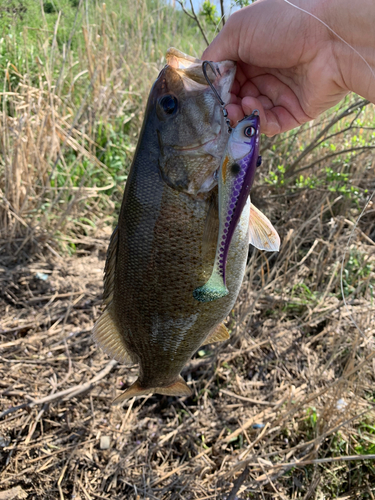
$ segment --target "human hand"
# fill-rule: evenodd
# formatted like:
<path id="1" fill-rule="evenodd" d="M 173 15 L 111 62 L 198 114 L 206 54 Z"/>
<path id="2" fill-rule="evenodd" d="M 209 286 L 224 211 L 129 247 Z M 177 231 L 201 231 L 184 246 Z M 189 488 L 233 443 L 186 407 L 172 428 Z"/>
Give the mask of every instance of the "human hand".
<path id="1" fill-rule="evenodd" d="M 234 123 L 257 108 L 260 112 L 262 132 L 269 136 L 294 128 L 314 118 L 337 103 L 351 90 L 357 91 L 350 83 L 354 84 L 350 68 L 346 67 L 353 58 L 349 48 L 343 44 L 322 24 L 312 17 L 281 0 L 258 0 L 257 2 L 234 13 L 228 20 L 222 30 L 203 54 L 202 59 L 217 61 L 228 59 L 235 60 L 238 64 L 235 82 L 233 86 L 231 103 L 227 107 L 229 117 Z M 292 0 L 298 5 L 327 22 L 333 17 L 340 26 L 337 16 L 345 7 L 342 3 L 354 4 L 348 0 L 341 0 L 341 5 L 320 0 Z M 350 16 L 344 13 L 341 23 L 350 22 Z"/>

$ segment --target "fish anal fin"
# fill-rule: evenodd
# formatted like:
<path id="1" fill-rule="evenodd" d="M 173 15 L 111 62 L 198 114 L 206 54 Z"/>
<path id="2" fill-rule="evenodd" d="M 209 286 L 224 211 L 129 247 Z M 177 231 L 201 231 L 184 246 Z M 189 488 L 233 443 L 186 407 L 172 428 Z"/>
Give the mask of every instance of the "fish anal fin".
<path id="1" fill-rule="evenodd" d="M 128 363 L 132 361 L 127 349 L 123 338 L 113 317 L 112 306 L 111 303 L 102 314 L 94 326 L 92 335 L 94 339 L 107 354 L 121 363 Z"/>
<path id="2" fill-rule="evenodd" d="M 251 203 L 249 225 L 249 243 L 260 250 L 271 251 L 279 251 L 280 245 L 280 237 L 270 221 L 263 213 L 252 204 Z"/>
<path id="3" fill-rule="evenodd" d="M 129 398 L 137 396 L 142 396 L 155 393 L 164 395 L 173 396 L 189 396 L 192 394 L 191 390 L 180 375 L 177 380 L 172 384 L 168 386 L 162 387 L 146 388 L 148 389 L 143 388 L 138 380 L 137 380 L 127 389 L 121 395 L 114 399 L 113 404 L 118 404 Z"/>
<path id="4" fill-rule="evenodd" d="M 224 324 L 219 324 L 208 336 L 205 340 L 204 339 L 203 345 L 210 344 L 216 342 L 220 342 L 226 340 L 228 340 L 230 337 L 229 333 L 227 329 Z"/>

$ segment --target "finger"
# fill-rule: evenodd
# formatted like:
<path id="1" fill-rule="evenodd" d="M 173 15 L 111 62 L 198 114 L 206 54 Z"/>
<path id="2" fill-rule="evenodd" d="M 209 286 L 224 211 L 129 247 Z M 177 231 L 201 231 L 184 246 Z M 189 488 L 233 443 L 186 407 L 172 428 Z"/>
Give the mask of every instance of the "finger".
<path id="1" fill-rule="evenodd" d="M 300 125 L 290 113 L 284 108 L 280 106 L 272 106 L 269 110 L 263 106 L 261 98 L 246 97 L 241 102 L 241 104 L 228 104 L 226 108 L 228 112 L 228 116 L 231 121 L 232 126 L 235 127 L 240 120 L 242 120 L 245 115 L 248 116 L 256 109 L 258 109 L 260 116 L 261 128 L 261 132 L 270 137 L 275 135 L 292 129 Z"/>
<path id="2" fill-rule="evenodd" d="M 240 82 L 236 78 L 233 83 L 230 91 L 232 94 L 239 95 L 241 88 Z"/>
<path id="3" fill-rule="evenodd" d="M 244 116 L 244 112 L 241 103 L 236 104 L 229 104 L 225 107 L 228 113 L 228 118 L 230 119 L 232 126 L 236 126 L 237 122 L 241 120 Z"/>
<path id="4" fill-rule="evenodd" d="M 242 98 L 247 97 L 245 96 L 258 97 L 260 94 L 260 92 L 256 85 L 249 80 L 246 80 L 242 85 L 239 91 L 238 90 L 238 95 Z"/>
<path id="5" fill-rule="evenodd" d="M 273 106 L 269 109 L 265 109 L 260 98 L 246 97 L 240 102 L 245 115 L 249 115 L 256 109 L 258 109 L 260 114 L 261 132 L 271 137 L 271 136 L 293 129 L 301 124 L 288 110 L 281 106 Z M 302 123 L 304 123 L 310 119 L 307 117 Z"/>
<path id="6" fill-rule="evenodd" d="M 258 99 L 261 103 L 265 110 L 266 109 L 270 109 L 274 107 L 274 103 L 272 102 L 270 98 L 265 95 L 260 94 L 259 90 L 258 89 L 254 84 L 249 81 L 240 89 L 239 96 L 242 98 L 249 97 L 253 97 Z"/>
<path id="7" fill-rule="evenodd" d="M 261 95 L 257 98 L 261 103 L 262 105 L 265 110 L 270 110 L 275 107 L 271 100 L 268 97 Z"/>
<path id="8" fill-rule="evenodd" d="M 232 104 L 236 104 L 241 105 L 241 103 L 242 99 L 234 94 L 231 93 L 230 96 L 228 103 Z"/>
<path id="9" fill-rule="evenodd" d="M 273 113 L 268 110 L 265 110 L 260 100 L 256 98 L 251 97 L 247 97 L 242 100 L 241 104 L 243 111 L 244 115 L 250 115 L 256 108 L 259 112 L 261 132 L 268 136 L 272 136 L 277 134 L 281 132 L 281 127 L 276 117 Z"/>
<path id="10" fill-rule="evenodd" d="M 311 120 L 308 116 L 302 121 L 297 121 L 293 115 L 290 111 L 281 106 L 277 106 L 266 112 L 268 113 L 272 113 L 280 126 L 280 132 L 285 132 L 293 129 Z"/>
<path id="11" fill-rule="evenodd" d="M 228 20 L 220 32 L 209 46 L 204 52 L 201 59 L 204 60 L 218 61 L 231 60 L 236 61 L 239 59 L 238 54 L 238 50 L 240 30 L 238 25 L 239 21 L 238 16 L 235 12 Z"/>
<path id="12" fill-rule="evenodd" d="M 264 109 L 261 103 L 258 99 L 247 97 L 245 101 L 243 99 L 240 104 L 228 104 L 226 108 L 228 112 L 228 116 L 233 127 L 235 127 L 239 121 L 243 119 L 245 115 L 250 115 L 256 109 L 258 109 L 260 116 L 261 128 L 261 132 L 269 136 L 273 136 L 280 132 L 281 129 L 276 117 L 273 113 Z"/>
<path id="13" fill-rule="evenodd" d="M 294 118 L 297 124 L 299 125 L 312 119 L 312 117 L 308 116 L 303 110 L 300 104 L 299 98 L 289 85 L 293 85 L 294 82 L 290 82 L 288 85 L 275 76 L 270 74 L 256 76 L 252 79 L 252 83 L 258 90 L 260 95 L 267 97 L 272 103 L 274 107 L 280 106 L 289 112 Z M 244 97 L 241 88 L 240 95 Z"/>
<path id="14" fill-rule="evenodd" d="M 237 84 L 239 85 L 238 92 L 239 92 L 241 87 L 245 84 L 248 79 L 242 67 L 240 62 L 237 63 L 237 64 L 235 80 L 233 85 L 237 88 Z"/>

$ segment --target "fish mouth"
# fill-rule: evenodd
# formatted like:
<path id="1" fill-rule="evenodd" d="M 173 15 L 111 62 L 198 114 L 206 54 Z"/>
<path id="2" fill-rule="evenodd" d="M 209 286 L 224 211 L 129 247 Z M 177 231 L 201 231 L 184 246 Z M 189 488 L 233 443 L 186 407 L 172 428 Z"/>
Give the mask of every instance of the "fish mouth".
<path id="1" fill-rule="evenodd" d="M 186 145 L 178 144 L 169 144 L 174 150 L 183 154 L 203 152 L 218 159 L 220 159 L 227 142 L 225 136 L 226 125 L 220 104 L 217 101 L 208 83 L 202 68 L 203 61 L 187 55 L 172 47 L 168 49 L 166 57 L 168 66 L 181 78 L 185 93 L 193 95 L 196 93 L 207 95 L 204 99 L 205 105 L 210 113 L 210 118 L 206 117 L 203 124 L 199 124 L 196 128 L 199 133 L 194 137 L 190 137 L 191 143 Z M 227 60 L 219 62 L 211 62 L 212 66 L 207 67 L 207 75 L 224 103 L 228 103 L 230 99 L 230 90 L 235 76 L 236 66 L 236 62 Z M 207 135 L 210 137 L 206 140 Z"/>
<path id="2" fill-rule="evenodd" d="M 220 130 L 214 137 L 206 141 L 206 142 L 194 145 L 189 145 L 188 147 L 184 147 L 174 146 L 173 149 L 177 151 L 195 151 L 205 147 L 205 146 L 213 144 L 214 142 L 218 140 L 221 134 Z"/>

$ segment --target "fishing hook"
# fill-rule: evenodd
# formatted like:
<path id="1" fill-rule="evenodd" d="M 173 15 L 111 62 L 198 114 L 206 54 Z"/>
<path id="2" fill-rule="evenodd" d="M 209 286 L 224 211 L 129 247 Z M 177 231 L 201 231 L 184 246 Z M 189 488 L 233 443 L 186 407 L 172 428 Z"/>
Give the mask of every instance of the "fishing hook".
<path id="1" fill-rule="evenodd" d="M 228 118 L 228 113 L 226 109 L 225 108 L 225 104 L 207 74 L 206 67 L 209 65 L 215 76 L 216 76 L 218 72 L 221 77 L 219 69 L 216 71 L 215 67 L 211 61 L 207 60 L 202 62 L 202 68 L 203 74 L 209 86 L 213 92 L 222 109 L 222 112 L 228 128 L 228 130 L 229 134 L 232 130 L 232 128 L 230 124 L 230 120 Z"/>

